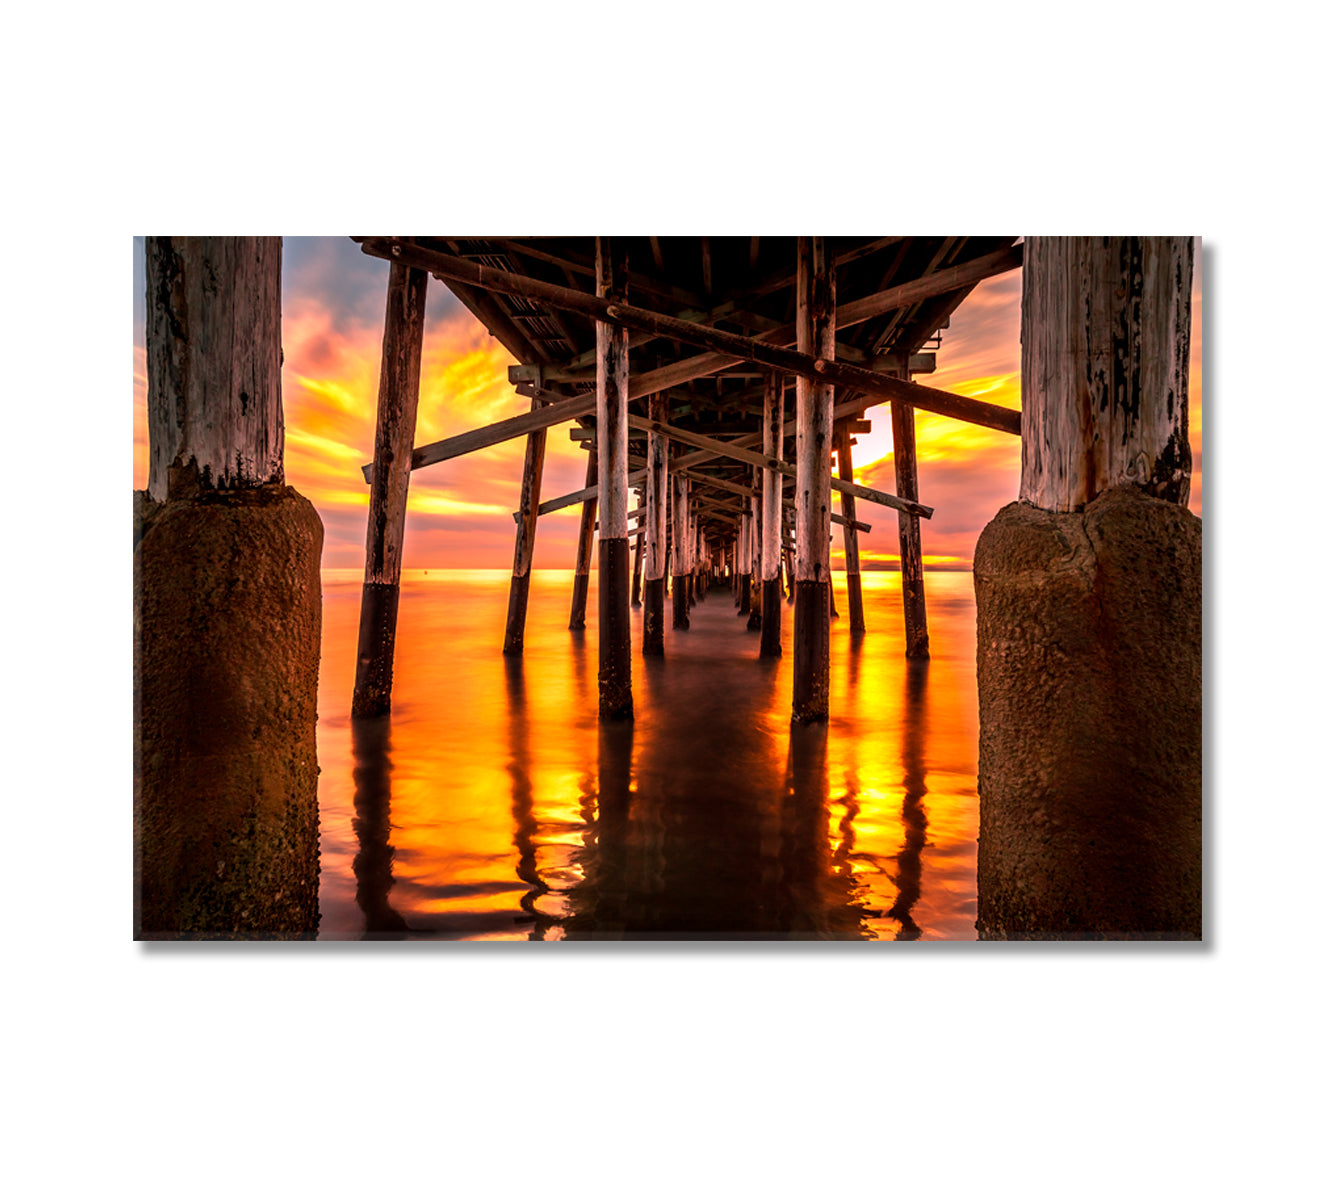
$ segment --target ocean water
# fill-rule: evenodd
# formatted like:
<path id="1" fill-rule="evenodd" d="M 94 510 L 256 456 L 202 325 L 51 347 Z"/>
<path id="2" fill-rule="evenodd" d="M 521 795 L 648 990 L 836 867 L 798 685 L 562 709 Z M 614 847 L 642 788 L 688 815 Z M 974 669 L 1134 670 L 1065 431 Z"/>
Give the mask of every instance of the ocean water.
<path id="1" fill-rule="evenodd" d="M 834 575 L 839 612 L 831 628 L 831 717 L 827 727 L 791 724 L 791 607 L 784 606 L 784 658 L 764 661 L 727 588 L 714 589 L 692 609 L 689 631 L 666 630 L 666 658 L 646 661 L 639 652 L 640 610 L 634 610 L 634 722 L 602 727 L 597 718 L 597 575 L 592 575 L 585 633 L 569 631 L 570 571 L 533 572 L 523 659 L 501 656 L 509 571 L 418 570 L 403 573 L 396 649 L 393 714 L 376 722 L 350 719 L 360 597 L 360 570 L 326 570 L 319 712 L 322 939 L 805 938 L 926 940 L 975 938 L 977 847 L 975 613 L 970 573 L 927 572 L 926 590 L 932 657 L 927 664 L 905 660 L 898 573 L 863 575 L 867 633 L 850 637 L 842 574 Z"/>

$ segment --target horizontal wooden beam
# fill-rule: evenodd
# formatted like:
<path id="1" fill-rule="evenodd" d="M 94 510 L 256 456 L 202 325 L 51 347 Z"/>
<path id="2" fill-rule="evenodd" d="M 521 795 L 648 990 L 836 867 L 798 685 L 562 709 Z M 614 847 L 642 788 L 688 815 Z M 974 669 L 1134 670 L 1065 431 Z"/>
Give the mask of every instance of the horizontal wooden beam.
<path id="1" fill-rule="evenodd" d="M 886 376 L 866 369 L 763 343 L 759 340 L 684 323 L 627 305 L 608 304 L 604 319 L 641 328 L 654 328 L 663 335 L 700 345 L 722 354 L 736 355 L 737 359 L 754 361 L 782 371 L 851 388 L 866 394 L 904 402 L 916 408 L 1019 436 L 1021 419 L 1018 411 Z"/>
<path id="2" fill-rule="evenodd" d="M 596 487 L 583 489 L 554 498 L 541 504 L 538 509 L 539 515 L 545 515 L 591 498 L 596 498 L 597 491 Z M 668 468 L 673 473 L 688 469 L 714 460 L 721 456 L 710 451 L 702 450 L 676 458 Z M 855 399 L 835 405 L 834 419 L 859 414 L 869 406 L 864 399 Z M 737 448 L 747 448 L 762 444 L 762 432 L 755 432 L 737 438 L 728 444 Z M 632 487 L 644 482 L 645 471 L 631 472 L 628 483 Z M 540 392 L 529 385 L 522 384 L 515 388 L 522 395 L 531 397 Z M 795 419 L 786 422 L 784 426 L 785 439 L 795 434 Z"/>
<path id="3" fill-rule="evenodd" d="M 1023 248 L 1021 244 L 1000 249 L 956 265 L 933 271 L 922 277 L 856 300 L 838 303 L 836 311 L 836 327 L 841 329 L 908 306 L 971 286 L 988 278 L 1020 268 L 1023 261 Z"/>
<path id="4" fill-rule="evenodd" d="M 787 326 L 756 339 L 694 324 L 637 307 L 613 302 L 527 276 L 496 270 L 394 239 L 378 238 L 364 241 L 362 252 L 417 267 L 466 284 L 538 301 L 617 325 L 638 329 L 705 348 L 722 360 L 713 370 L 748 360 L 793 374 L 856 389 L 867 394 L 905 402 L 916 408 L 1017 435 L 1020 430 L 1020 412 L 784 348 Z M 673 368 L 660 368 L 631 381 L 631 399 L 670 386 L 664 373 Z M 961 269 L 949 268 L 926 279 Z M 685 364 L 674 364 L 678 372 Z"/>
<path id="5" fill-rule="evenodd" d="M 711 451 L 718 456 L 728 457 L 791 477 L 796 477 L 796 469 L 793 465 L 738 447 L 733 443 L 723 442 L 692 431 L 654 421 L 631 414 L 626 420 L 630 427 L 661 434 L 673 440 Z M 833 489 L 876 503 L 928 519 L 933 515 L 933 508 L 883 492 L 834 477 L 831 481 Z"/>
<path id="6" fill-rule="evenodd" d="M 596 408 L 596 398 L 591 395 L 558 400 L 541 408 L 413 449 L 411 466 L 414 470 L 497 444 L 591 414 Z M 365 481 L 370 484 L 373 464 L 366 464 L 361 468 Z"/>
<path id="7" fill-rule="evenodd" d="M 747 498 L 762 495 L 760 489 L 750 487 L 701 472 L 681 469 L 678 473 L 704 486 L 712 487 Z M 841 514 L 831 513 L 831 521 L 836 524 L 845 526 L 851 524 L 854 529 L 868 533 L 872 531 L 872 525 L 858 521 L 848 522 Z M 791 498 L 785 498 L 782 502 L 783 508 L 790 511 L 796 506 Z M 692 493 L 692 504 L 695 499 Z"/>

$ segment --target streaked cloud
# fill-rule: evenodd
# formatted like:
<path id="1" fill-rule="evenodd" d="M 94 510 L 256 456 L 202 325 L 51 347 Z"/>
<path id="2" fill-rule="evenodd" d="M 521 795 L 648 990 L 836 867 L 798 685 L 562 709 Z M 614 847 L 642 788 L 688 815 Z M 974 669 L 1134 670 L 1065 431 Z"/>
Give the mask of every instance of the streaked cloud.
<path id="1" fill-rule="evenodd" d="M 287 479 L 318 508 L 326 525 L 325 566 L 357 568 L 363 560 L 368 493 L 360 467 L 372 459 L 388 264 L 364 256 L 347 238 L 287 238 L 284 243 L 283 328 Z M 410 491 L 405 567 L 468 566 L 507 568 L 511 560 L 525 440 L 518 439 L 415 472 Z M 930 566 L 970 565 L 978 533 L 997 511 L 1018 496 L 1019 439 L 920 411 L 916 419 L 919 495 L 937 511 L 922 527 L 923 555 Z M 529 410 L 529 401 L 512 391 L 505 371 L 513 359 L 442 285 L 429 285 L 416 444 L 431 442 Z M 1019 275 L 1015 273 L 983 282 L 955 314 L 943 337 L 935 373 L 918 381 L 1015 409 L 1020 405 Z M 142 310 L 142 241 L 136 243 L 133 381 L 135 487 L 145 487 L 147 475 L 146 392 Z M 858 481 L 894 493 L 893 447 L 887 405 L 871 409 L 872 433 L 859 435 L 854 454 Z M 548 433 L 543 498 L 582 488 L 586 455 L 559 426 Z M 1202 512 L 1201 355 L 1202 312 L 1197 250 L 1190 397 L 1194 470 L 1191 509 Z M 578 506 L 541 519 L 534 565 L 567 569 L 574 562 Z M 898 561 L 897 514 L 863 502 L 857 514 L 874 527 L 859 540 L 867 563 Z M 834 563 L 841 566 L 842 536 L 834 534 Z"/>

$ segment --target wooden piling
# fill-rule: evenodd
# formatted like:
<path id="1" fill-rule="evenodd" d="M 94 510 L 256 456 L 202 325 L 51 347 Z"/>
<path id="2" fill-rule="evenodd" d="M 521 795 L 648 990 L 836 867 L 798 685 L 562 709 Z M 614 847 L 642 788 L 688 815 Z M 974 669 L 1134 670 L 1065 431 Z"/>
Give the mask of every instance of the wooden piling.
<path id="1" fill-rule="evenodd" d="M 646 505 L 648 509 L 645 522 L 646 543 L 642 651 L 643 655 L 655 657 L 664 655 L 664 614 L 669 478 L 667 460 L 667 437 L 651 431 L 648 436 L 648 461 L 646 479 Z M 665 419 L 667 414 L 666 397 L 656 394 L 648 399 L 648 412 L 654 420 Z"/>
<path id="2" fill-rule="evenodd" d="M 1157 498 L 1184 505 L 1189 500 L 1191 464 L 1188 430 L 1187 378 L 1193 245 L 1190 238 L 1162 237 L 1088 238 L 1028 238 L 1024 248 L 1037 254 L 1032 272 L 1026 268 L 1022 305 L 1022 382 L 1024 395 L 1042 393 L 1044 404 L 1023 407 L 1020 498 L 1049 511 L 1078 511 L 1104 490 L 1131 483 Z"/>
<path id="3" fill-rule="evenodd" d="M 865 630 L 860 571 L 858 535 L 856 527 L 856 500 L 849 493 L 840 493 L 840 503 L 844 520 L 843 533 L 845 564 L 848 598 L 849 625 L 852 635 L 861 635 Z M 853 481 L 853 470 L 851 458 L 851 435 L 846 420 L 835 427 L 839 477 L 847 481 Z"/>
<path id="4" fill-rule="evenodd" d="M 689 629 L 690 586 L 688 560 L 688 480 L 676 474 L 672 481 L 674 491 L 673 526 L 673 568 L 672 591 L 673 629 Z"/>
<path id="5" fill-rule="evenodd" d="M 619 720 L 632 718 L 631 653 L 628 524 L 628 429 L 629 331 L 600 321 L 596 323 L 597 353 L 597 447 L 600 523 L 598 538 L 599 568 L 599 713 L 602 720 Z M 613 247 L 609 238 L 596 239 L 597 292 L 600 297 L 624 300 L 629 255 L 622 240 Z"/>
<path id="6" fill-rule="evenodd" d="M 685 558 L 686 579 L 688 595 L 688 607 L 692 608 L 696 605 L 697 559 L 697 522 L 689 503 L 689 496 L 691 485 L 689 479 L 685 477 L 686 507 L 687 513 L 686 536 L 687 551 Z"/>
<path id="7" fill-rule="evenodd" d="M 192 497 L 202 491 L 224 490 L 283 483 L 284 430 L 280 385 L 280 311 L 281 239 L 272 237 L 150 237 L 145 240 L 146 271 L 153 291 L 147 311 L 149 463 L 148 492 L 153 501 Z"/>
<path id="8" fill-rule="evenodd" d="M 929 658 L 929 645 L 925 603 L 920 521 L 916 514 L 899 510 L 900 571 L 905 627 L 905 655 L 909 658 Z M 901 498 L 918 500 L 918 488 L 915 434 L 915 408 L 901 401 L 891 401 L 891 412 L 896 488 Z"/>
<path id="9" fill-rule="evenodd" d="M 632 568 L 631 595 L 631 608 L 640 608 L 642 595 L 641 582 L 644 554 L 645 535 L 644 527 L 647 523 L 646 513 L 641 519 L 640 527 L 635 537 L 635 550 Z M 644 494 L 642 489 L 637 489 L 637 495 L 638 507 L 642 510 L 644 506 Z"/>
<path id="10" fill-rule="evenodd" d="M 583 501 L 576 556 L 576 561 L 569 628 L 573 630 L 584 630 L 586 625 L 586 606 L 595 529 L 597 523 L 598 499 L 594 497 Z M 586 472 L 585 489 L 592 488 L 599 484 L 599 462 L 597 453 L 590 451 Z"/>
<path id="11" fill-rule="evenodd" d="M 537 525 L 537 520 L 546 444 L 546 429 L 540 429 L 528 435 L 525 452 L 515 543 L 514 560 L 503 650 L 505 654 L 522 654 L 531 569 Z M 532 405 L 534 410 L 542 405 L 535 398 Z"/>
<path id="12" fill-rule="evenodd" d="M 751 574 L 751 599 L 747 631 L 760 631 L 762 618 L 761 566 L 762 562 L 762 544 L 764 533 L 761 491 L 762 472 L 760 467 L 752 466 L 750 494 L 748 498 L 751 534 L 750 568 Z"/>
<path id="13" fill-rule="evenodd" d="M 352 711 L 354 718 L 382 716 L 391 710 L 393 660 L 405 520 L 419 389 L 425 306 L 428 275 L 422 270 L 391 262 L 388 287 L 366 547 L 366 555 Z"/>
<path id="14" fill-rule="evenodd" d="M 781 657 L 781 619 L 782 609 L 781 552 L 783 519 L 782 498 L 783 477 L 771 468 L 763 471 L 762 492 L 763 532 L 761 561 L 762 607 L 760 657 Z M 782 460 L 784 412 L 782 375 L 771 373 L 766 377 L 763 404 L 763 452 L 766 458 Z"/>
<path id="15" fill-rule="evenodd" d="M 751 610 L 752 552 L 752 520 L 749 512 L 743 512 L 739 518 L 737 548 L 737 560 L 739 565 L 738 586 L 738 615 L 749 617 Z"/>
<path id="16" fill-rule="evenodd" d="M 797 484 L 794 498 L 797 550 L 794 628 L 793 718 L 799 724 L 829 719 L 829 564 L 833 387 L 798 375 L 796 413 Z M 834 358 L 835 312 L 834 275 L 827 262 L 824 238 L 799 237 L 796 287 L 798 350 L 826 361 Z"/>

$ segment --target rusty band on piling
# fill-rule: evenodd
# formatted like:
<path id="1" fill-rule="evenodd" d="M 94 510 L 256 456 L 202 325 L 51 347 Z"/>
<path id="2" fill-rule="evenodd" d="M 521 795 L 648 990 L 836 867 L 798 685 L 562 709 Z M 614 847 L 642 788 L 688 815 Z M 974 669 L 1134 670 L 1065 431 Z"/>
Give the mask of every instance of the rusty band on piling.
<path id="1" fill-rule="evenodd" d="M 905 657 L 925 660 L 930 657 L 928 632 L 925 614 L 924 582 L 919 573 L 915 578 L 909 571 L 901 571 L 901 581 L 905 619 Z"/>
<path id="2" fill-rule="evenodd" d="M 504 654 L 521 654 L 523 650 L 525 625 L 529 591 L 530 575 L 526 573 L 512 576 L 503 649 Z"/>
<path id="3" fill-rule="evenodd" d="M 760 657 L 782 657 L 781 632 L 782 590 L 781 579 L 763 580 L 762 589 L 761 634 Z"/>
<path id="4" fill-rule="evenodd" d="M 631 643 L 629 589 L 629 538 L 606 538 L 598 541 L 599 589 L 599 714 L 602 719 L 630 719 L 633 715 L 633 698 L 631 684 Z"/>
<path id="5" fill-rule="evenodd" d="M 691 584 L 690 577 L 686 575 L 677 575 L 673 577 L 672 590 L 673 629 L 690 629 L 689 615 Z"/>
<path id="6" fill-rule="evenodd" d="M 569 627 L 572 630 L 584 630 L 586 623 L 586 608 L 589 580 L 589 573 L 577 572 L 575 576 Z"/>
<path id="7" fill-rule="evenodd" d="M 652 579 L 646 577 L 643 587 L 643 627 L 642 654 L 647 657 L 660 657 L 664 655 L 664 620 L 665 582 L 663 578 Z"/>
<path id="8" fill-rule="evenodd" d="M 829 582 L 798 579 L 795 584 L 794 617 L 793 720 L 798 723 L 827 721 L 829 713 Z"/>
<path id="9" fill-rule="evenodd" d="M 363 583 L 358 643 L 358 652 L 352 709 L 353 717 L 370 717 L 381 716 L 390 712 L 396 623 L 399 601 L 399 584 Z"/>
<path id="10" fill-rule="evenodd" d="M 848 572 L 846 577 L 848 593 L 848 609 L 851 633 L 860 634 L 865 632 L 864 612 L 860 572 Z"/>

